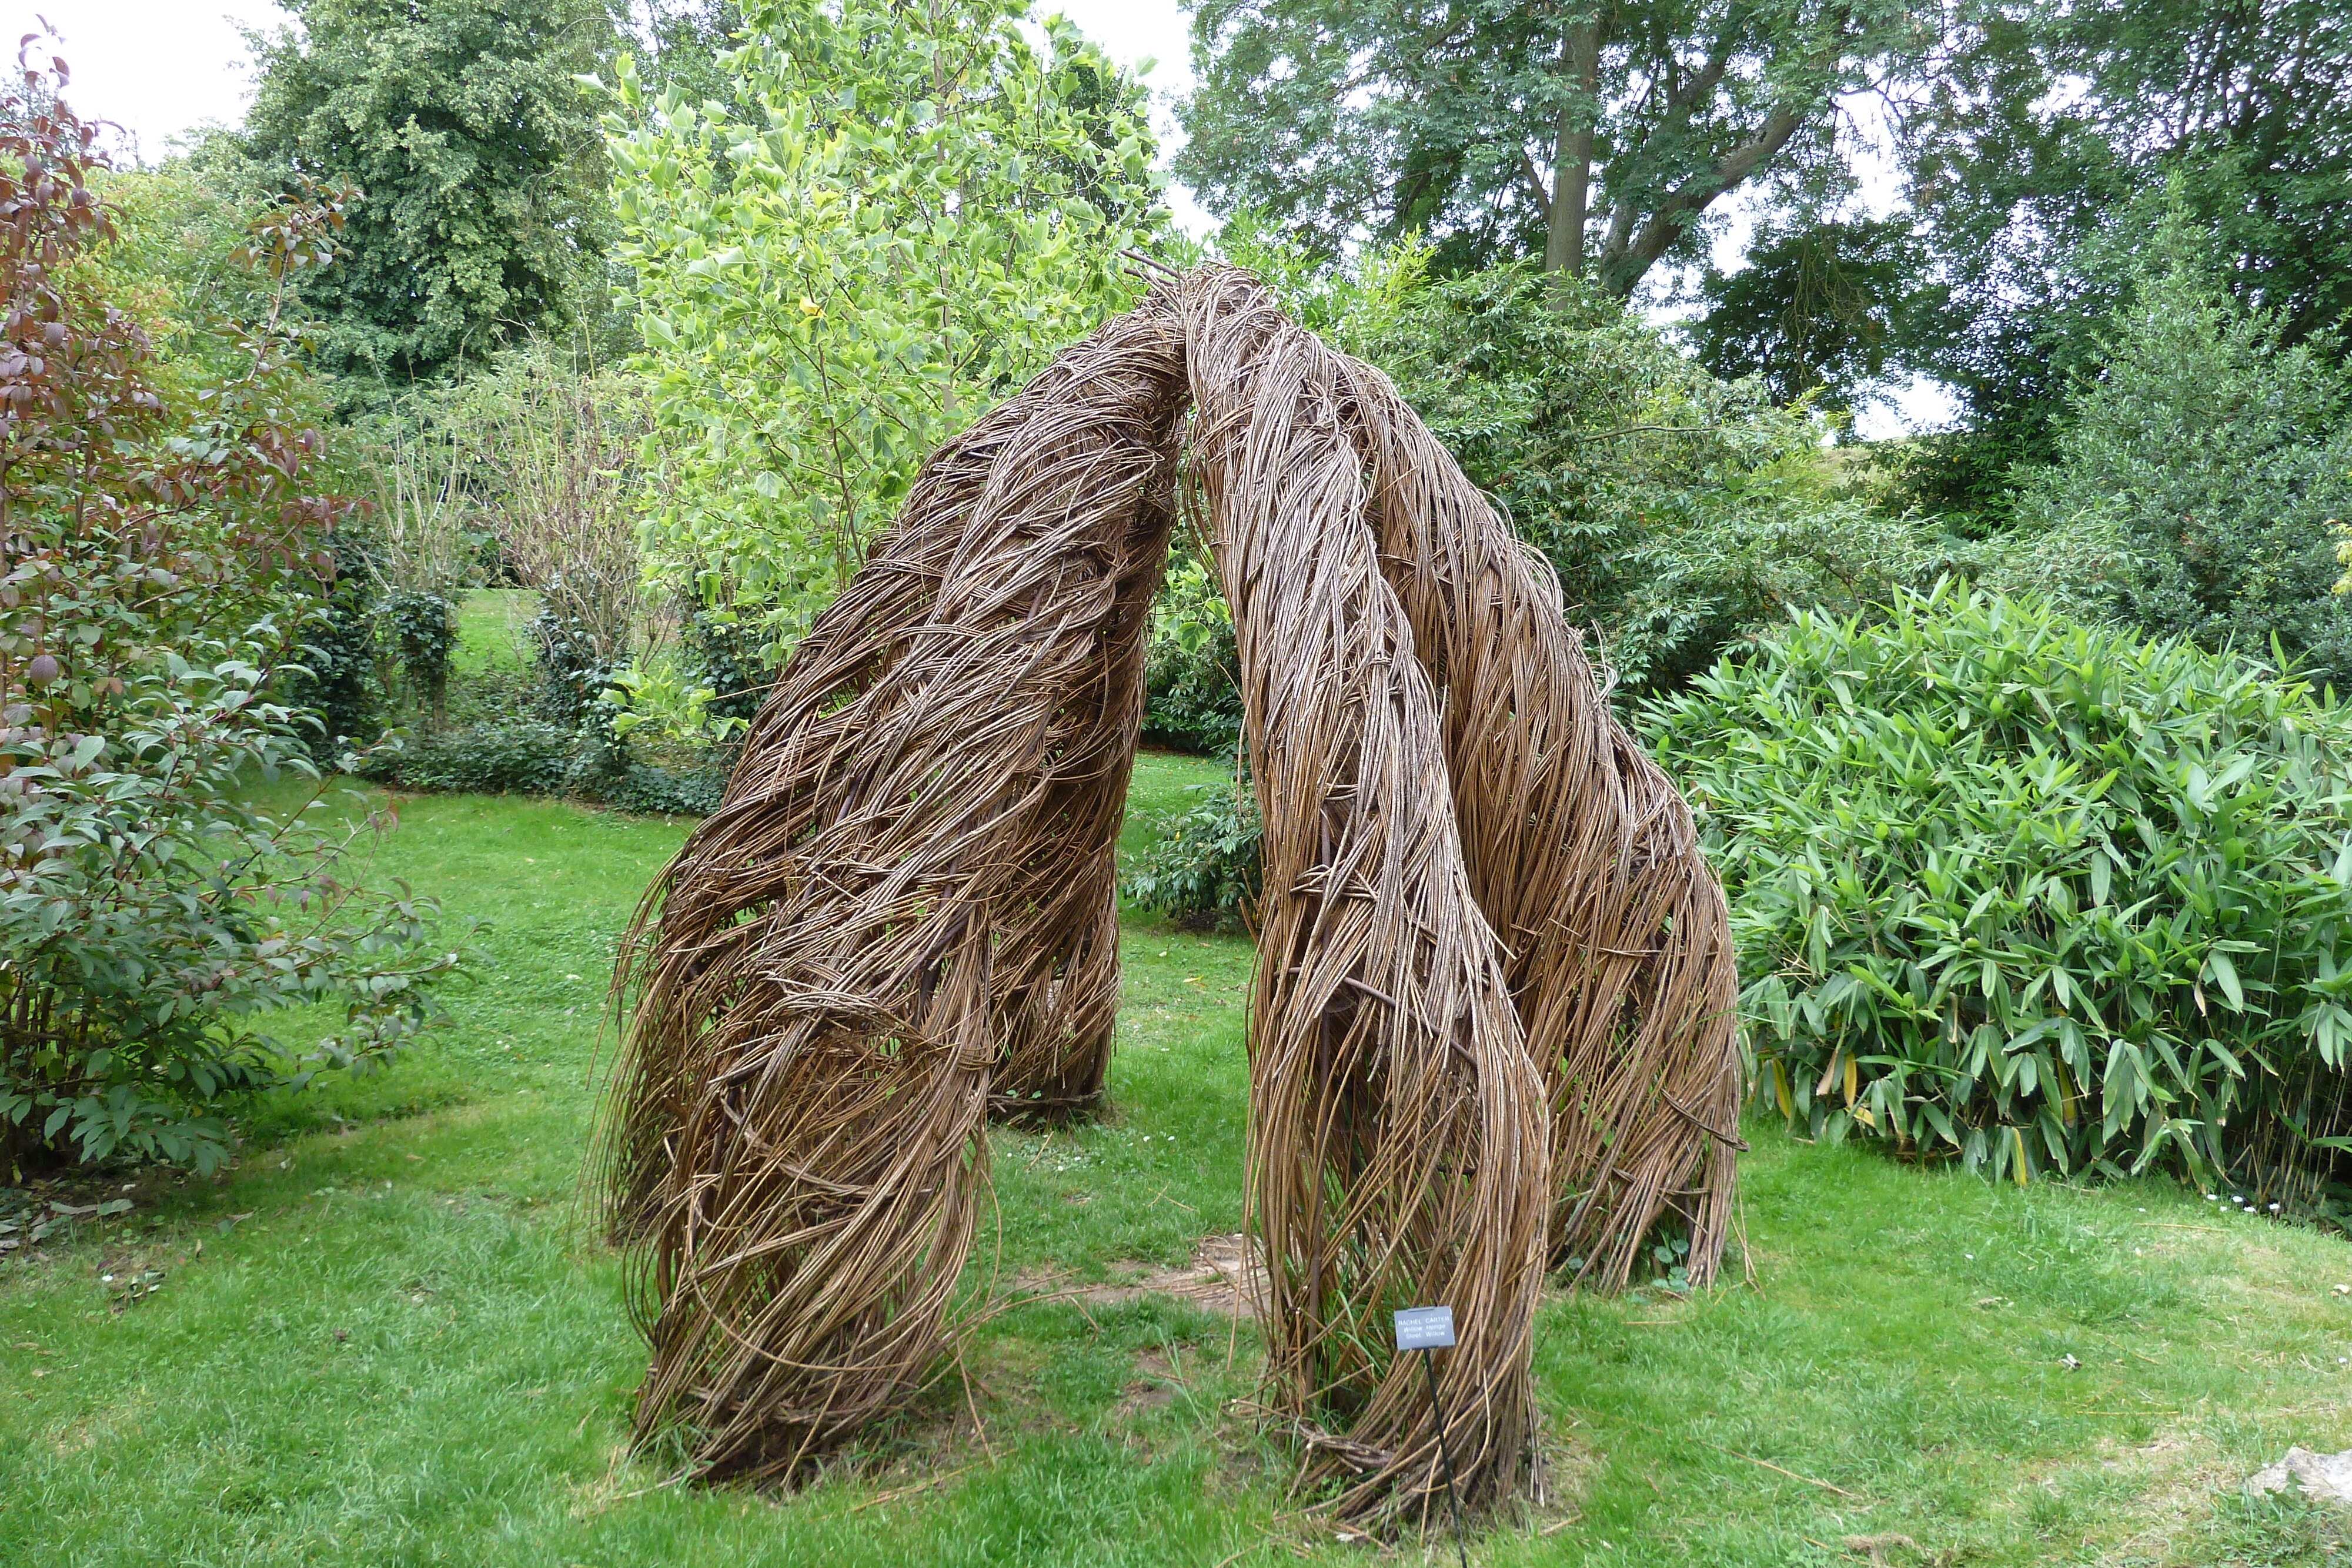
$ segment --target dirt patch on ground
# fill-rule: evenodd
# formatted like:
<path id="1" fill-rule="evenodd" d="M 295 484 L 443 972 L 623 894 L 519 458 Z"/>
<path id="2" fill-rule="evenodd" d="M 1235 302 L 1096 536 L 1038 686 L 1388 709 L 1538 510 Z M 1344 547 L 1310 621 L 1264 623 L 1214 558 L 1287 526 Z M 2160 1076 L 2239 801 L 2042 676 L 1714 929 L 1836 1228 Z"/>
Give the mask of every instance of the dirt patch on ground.
<path id="1" fill-rule="evenodd" d="M 1115 1305 L 1158 1294 L 1187 1301 L 1211 1312 L 1231 1316 L 1262 1312 L 1265 1299 L 1265 1277 L 1261 1264 L 1242 1233 L 1206 1236 L 1196 1242 L 1191 1264 L 1181 1268 L 1157 1267 L 1128 1260 L 1109 1266 L 1115 1280 L 1097 1284 L 1072 1284 L 1059 1271 L 1025 1270 L 1013 1281 L 1015 1292 L 1038 1300 L 1066 1300 L 1087 1305 Z"/>
<path id="2" fill-rule="evenodd" d="M 1121 1421 L 1129 1421 L 1174 1405 L 1180 1375 L 1174 1364 L 1159 1350 L 1145 1350 L 1137 1358 L 1136 1376 L 1124 1386 L 1116 1414 Z"/>

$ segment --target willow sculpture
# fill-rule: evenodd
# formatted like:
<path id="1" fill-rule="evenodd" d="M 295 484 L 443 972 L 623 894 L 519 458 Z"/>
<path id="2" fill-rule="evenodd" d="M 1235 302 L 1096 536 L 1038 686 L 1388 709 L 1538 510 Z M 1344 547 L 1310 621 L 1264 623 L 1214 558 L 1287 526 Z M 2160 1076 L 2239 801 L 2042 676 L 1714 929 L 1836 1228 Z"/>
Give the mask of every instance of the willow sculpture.
<path id="1" fill-rule="evenodd" d="M 1548 562 L 1523 544 L 1376 370 L 1341 360 L 1370 470 L 1381 560 L 1446 706 L 1445 747 L 1454 809 L 1478 904 L 1506 949 L 1505 972 L 1549 1092 L 1557 1216 L 1554 1255 L 1576 1260 L 1575 1272 L 1612 1289 L 1626 1282 L 1645 1237 L 1670 1210 L 1687 1226 L 1690 1278 L 1711 1282 L 1727 1227 L 1742 1082 L 1735 1034 L 1736 975 L 1721 886 L 1702 860 L 1687 804 L 1613 716 L 1560 606 L 1562 593 Z"/>
<path id="2" fill-rule="evenodd" d="M 910 1396 L 933 1361 L 985 1179 L 987 1113 L 1066 1113 L 1100 1096 L 1118 983 L 1114 845 L 1140 721 L 1143 632 L 1180 502 L 1179 459 L 1235 617 L 1249 751 L 1266 832 L 1250 1038 L 1248 1218 L 1266 1259 L 1269 1393 L 1340 1512 L 1372 1520 L 1424 1511 L 1442 1482 L 1427 1394 L 1386 1346 L 1391 1309 L 1438 1301 L 1454 1306 L 1462 1343 L 1444 1364 L 1448 1445 L 1465 1501 L 1497 1500 L 1523 1479 L 1532 1454 L 1531 1321 L 1548 1259 L 1574 1249 L 1588 1278 L 1622 1282 L 1645 1234 L 1671 1212 L 1688 1224 L 1693 1274 L 1710 1274 L 1723 1245 L 1739 1089 L 1724 910 L 1680 800 L 1612 717 L 1550 578 L 1380 375 L 1291 324 L 1247 274 L 1215 266 L 1168 277 L 930 459 L 894 528 L 796 652 L 751 733 L 725 797 L 646 897 L 617 977 L 634 1012 L 599 1143 L 611 1228 L 628 1246 L 652 1363 L 636 1407 L 640 1434 L 681 1427 L 706 1473 L 787 1477 Z"/>

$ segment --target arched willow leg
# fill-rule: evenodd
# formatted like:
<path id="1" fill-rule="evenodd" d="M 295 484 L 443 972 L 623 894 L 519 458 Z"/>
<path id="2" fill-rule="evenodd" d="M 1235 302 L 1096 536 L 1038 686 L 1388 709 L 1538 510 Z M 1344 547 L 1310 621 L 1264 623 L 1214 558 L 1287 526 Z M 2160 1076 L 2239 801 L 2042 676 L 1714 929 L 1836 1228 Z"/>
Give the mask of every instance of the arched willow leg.
<path id="1" fill-rule="evenodd" d="M 1454 1308 L 1460 1343 L 1442 1363 L 1454 1470 L 1467 1501 L 1496 1500 L 1521 1477 L 1531 1449 L 1530 1332 L 1541 1277 L 1549 1146 L 1541 1082 L 1527 1057 L 1494 938 L 1472 897 L 1454 827 L 1435 701 L 1402 609 L 1381 575 L 1360 458 L 1341 422 L 1338 358 L 1283 317 L 1255 281 L 1226 268 L 1202 268 L 1181 286 L 1197 421 L 1192 450 L 1237 631 L 1247 733 L 1265 826 L 1259 959 L 1251 1033 L 1250 1209 L 1270 1260 L 1269 1377 L 1350 1515 L 1392 1515 L 1427 1509 L 1443 1481 L 1423 1369 L 1395 1355 L 1389 1314 L 1404 1306 L 1443 1301 Z"/>
<path id="2" fill-rule="evenodd" d="M 1117 846 L 1144 706 L 1144 661 L 1150 609 L 1161 580 L 1173 519 L 1176 409 L 1170 408 L 1162 469 L 1145 486 L 1123 537 L 1122 554 L 1111 571 L 1116 592 L 1112 610 L 1097 630 L 1096 669 L 1061 714 L 1046 747 L 1047 779 L 1019 878 L 1000 905 L 999 1038 L 1003 1042 L 991 1102 L 999 1115 L 1055 1117 L 1098 1104 L 1115 1035 L 1119 981 Z"/>
<path id="3" fill-rule="evenodd" d="M 1646 1234 L 1671 1209 L 1688 1224 L 1690 1278 L 1711 1281 L 1727 1232 L 1742 1085 L 1735 1013 L 1737 977 L 1721 887 L 1701 856 L 1687 806 L 1612 715 L 1563 610 L 1551 567 L 1520 541 L 1380 372 L 1352 359 L 1345 362 L 1351 418 L 1370 460 L 1383 566 L 1410 619 L 1420 653 L 1444 700 L 1444 744 L 1465 861 L 1480 907 L 1509 951 L 1505 967 L 1531 1053 L 1545 1072 L 1552 1109 L 1555 1251 L 1604 1287 L 1624 1284 Z"/>
<path id="4" fill-rule="evenodd" d="M 1112 834 L 1133 734 L 1128 664 L 1166 549 L 1173 433 L 1183 393 L 1180 347 L 1159 303 L 1108 325 L 934 456 L 866 566 L 799 648 L 751 734 L 721 807 L 697 830 L 641 910 L 624 974 L 636 1005 L 604 1136 L 614 1230 L 635 1240 L 652 1363 L 638 1405 L 640 1432 L 682 1425 L 699 1464 L 716 1472 L 786 1475 L 905 1398 L 935 1353 L 940 1317 L 968 1249 L 985 1154 L 982 1120 L 1007 1028 L 1015 1021 L 1066 1059 L 1117 977 L 1098 898 L 1046 896 L 1056 845 Z"/>

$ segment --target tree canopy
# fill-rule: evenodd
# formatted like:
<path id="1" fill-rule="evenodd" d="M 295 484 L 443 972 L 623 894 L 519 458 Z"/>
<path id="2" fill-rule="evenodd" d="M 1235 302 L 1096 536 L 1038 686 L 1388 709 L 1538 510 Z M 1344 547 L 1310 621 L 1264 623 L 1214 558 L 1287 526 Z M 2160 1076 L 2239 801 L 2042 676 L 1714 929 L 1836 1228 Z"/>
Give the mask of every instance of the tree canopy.
<path id="1" fill-rule="evenodd" d="M 768 0 L 745 6 L 743 46 L 722 57 L 727 96 L 694 104 L 677 90 L 648 92 L 632 60 L 624 62 L 612 128 L 624 258 L 633 269 L 667 466 L 653 524 L 659 568 L 714 609 L 743 612 L 785 643 L 847 582 L 931 451 L 1129 295 L 1118 256 L 1161 222 L 1140 92 L 1058 21 L 1042 54 L 1015 23 L 1024 7 L 996 0 L 925 9 L 874 0 Z"/>
<path id="2" fill-rule="evenodd" d="M 581 312 L 583 286 L 598 282 L 615 230 L 604 193 L 605 160 L 594 112 L 573 78 L 610 57 L 617 37 L 608 0 L 292 0 L 299 26 L 253 37 L 260 75 L 255 103 L 233 145 L 256 180 L 275 184 L 299 175 L 352 187 L 342 265 L 307 289 L 306 303 L 323 321 L 322 360 L 331 371 L 399 382 L 431 375 L 462 356 L 484 356 L 513 332 Z"/>
<path id="3" fill-rule="evenodd" d="M 2340 683 L 2352 676 L 2352 607 L 2335 594 L 2336 524 L 2352 510 L 2352 376 L 2335 361 L 2333 342 L 2291 340 L 2287 315 L 2235 302 L 2202 255 L 2198 231 L 2178 212 L 2159 227 L 2132 277 L 2126 304 L 2100 348 L 2101 371 L 2074 383 L 2057 425 L 2055 460 L 2028 477 L 2019 502 L 2020 525 L 2035 541 L 2019 573 L 2090 616 L 2266 657 L 2273 645 L 2317 676 Z"/>
<path id="4" fill-rule="evenodd" d="M 2105 326 L 2134 287 L 2132 259 L 2177 204 L 2202 241 L 2217 276 L 2238 304 L 2265 311 L 2287 342 L 2341 322 L 2352 307 L 2352 14 L 2327 0 L 2219 6 L 2185 0 L 2129 0 L 2081 7 L 2038 0 L 1986 0 L 1954 12 L 1938 48 L 1886 82 L 1899 162 L 1921 246 L 1921 268 L 1894 289 L 1935 288 L 1937 308 L 1907 318 L 1893 343 L 1893 361 L 1956 386 L 1969 411 L 1970 439 L 1941 442 L 1919 492 L 1927 505 L 2006 517 L 2013 476 L 2044 460 L 2071 380 L 2101 363 Z"/>
<path id="5" fill-rule="evenodd" d="M 2185 0 L 2129 0 L 2083 8 L 2034 0 L 1996 0 L 1965 15 L 1948 48 L 1897 94 L 1913 205 L 1928 219 L 1948 265 L 1979 309 L 2052 298 L 2032 277 L 2084 235 L 2121 226 L 2143 230 L 2160 214 L 2138 202 L 2168 183 L 2192 218 L 2214 236 L 2237 298 L 2272 311 L 2292 339 L 2339 319 L 2352 305 L 2352 14 L 2327 0 L 2285 0 L 2257 5 L 2210 5 Z"/>
<path id="6" fill-rule="evenodd" d="M 1690 327 L 1692 348 L 1711 371 L 1727 378 L 1759 375 L 1780 401 L 1790 403 L 1819 392 L 1827 406 L 1850 409 L 1865 388 L 1886 374 L 1904 345 L 1920 340 L 1927 316 L 1942 304 L 1941 292 L 1925 283 L 1926 250 L 1908 215 L 1885 218 L 1763 224 L 1751 240 L 1744 267 L 1727 273 L 1709 267 L 1701 288 L 1706 309 Z"/>
<path id="7" fill-rule="evenodd" d="M 1446 270 L 1536 256 L 1550 269 L 1589 272 L 1607 293 L 1627 296 L 1660 260 L 1694 254 L 1708 211 L 1725 195 L 1762 179 L 1837 183 L 1832 102 L 1879 62 L 1916 47 L 1909 9 L 1890 0 L 1802 0 L 1765 7 L 1736 0 L 1653 0 L 1532 5 L 1490 0 L 1436 6 L 1410 0 L 1204 0 L 1194 11 L 1193 51 L 1201 84 L 1181 111 L 1190 141 L 1175 165 L 1213 212 L 1253 208 L 1328 252 L 1356 234 L 1381 240 L 1427 234 Z"/>

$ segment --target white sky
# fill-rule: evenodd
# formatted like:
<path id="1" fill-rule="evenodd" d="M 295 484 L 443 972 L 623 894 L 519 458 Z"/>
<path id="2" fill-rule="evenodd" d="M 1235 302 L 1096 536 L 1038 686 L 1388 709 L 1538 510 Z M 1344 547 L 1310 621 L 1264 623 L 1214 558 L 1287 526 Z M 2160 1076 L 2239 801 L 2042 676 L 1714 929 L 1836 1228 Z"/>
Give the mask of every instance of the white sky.
<path id="1" fill-rule="evenodd" d="M 236 122 L 250 99 L 252 87 L 242 28 L 275 29 L 289 16 L 268 0 L 0 0 L 0 22 L 11 42 L 46 20 L 59 37 L 73 76 L 68 96 L 81 114 L 118 123 L 126 147 L 149 162 L 164 156 L 174 139 L 208 121 Z M 1171 106 L 1192 89 L 1188 15 L 1180 0 L 1035 0 L 1039 13 L 1060 10 L 1116 60 L 1131 68 L 1149 57 L 1157 62 L 1143 80 L 1150 92 L 1153 123 L 1165 154 L 1181 143 Z M 1858 422 L 1862 434 L 1876 438 L 1948 423 L 1958 412 L 1948 391 L 1937 383 L 1918 382 L 1890 392 L 1894 402 L 1865 412 Z M 1752 223 L 1738 210 L 1715 250 L 1717 267 L 1735 265 Z M 1183 187 L 1170 191 L 1179 225 L 1197 236 L 1214 225 Z M 1864 204 L 1883 213 L 1893 188 L 1891 171 L 1864 167 Z"/>
<path id="2" fill-rule="evenodd" d="M 9 48 L 45 16 L 61 40 L 55 52 L 66 57 L 73 74 L 67 99 L 85 117 L 114 121 L 142 160 L 152 162 L 167 153 L 170 140 L 209 120 L 233 123 L 241 119 L 252 91 L 240 25 L 275 28 L 289 18 L 268 0 L 0 0 L 0 19 Z"/>

